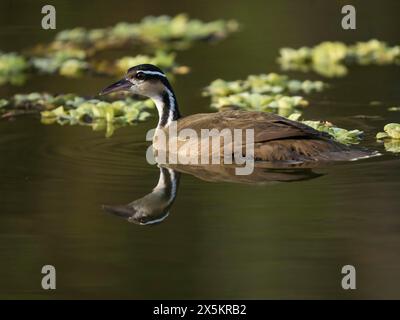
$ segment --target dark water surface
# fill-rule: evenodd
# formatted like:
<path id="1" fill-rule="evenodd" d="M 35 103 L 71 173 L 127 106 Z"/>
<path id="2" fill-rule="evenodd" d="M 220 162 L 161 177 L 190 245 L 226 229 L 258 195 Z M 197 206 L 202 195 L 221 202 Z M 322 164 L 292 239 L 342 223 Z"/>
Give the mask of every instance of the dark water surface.
<path id="1" fill-rule="evenodd" d="M 330 120 L 339 126 L 364 130 L 367 136 L 361 144 L 384 153 L 382 157 L 314 170 L 320 177 L 296 182 L 278 182 L 259 186 L 244 184 L 206 182 L 188 174 L 182 175 L 176 200 L 164 222 L 154 226 L 140 226 L 103 211 L 102 204 L 124 204 L 141 197 L 152 190 L 158 180 L 158 168 L 147 164 L 145 133 L 156 124 L 156 116 L 146 123 L 120 129 L 108 140 L 103 133 L 80 127 L 43 126 L 36 118 L 20 118 L 13 122 L 0 121 L 0 298 L 400 298 L 400 160 L 397 155 L 386 153 L 373 137 L 387 122 L 400 122 L 400 112 L 387 112 L 387 107 L 400 105 L 400 66 L 353 67 L 346 78 L 328 81 L 333 86 L 323 93 L 309 97 L 311 103 L 304 118 Z M 184 4 L 176 1 L 96 1 L 96 6 L 91 2 L 53 1 L 57 9 L 58 30 L 77 26 L 102 27 L 124 20 L 134 21 L 150 14 L 172 14 L 183 12 L 202 19 L 235 18 L 242 24 L 242 31 L 216 45 L 198 44 L 189 50 L 178 53 L 177 61 L 192 68 L 191 74 L 177 78 L 174 84 L 183 114 L 209 111 L 209 101 L 201 97 L 201 88 L 216 78 L 237 79 L 252 73 L 280 71 L 275 61 L 280 47 L 310 45 L 326 40 L 341 40 L 349 43 L 374 38 L 400 44 L 399 2 L 393 1 L 365 3 L 357 0 L 357 31 L 343 31 L 340 27 L 340 2 L 305 1 L 233 2 L 197 1 Z M 41 1 L 2 1 L 0 5 L 0 49 L 4 51 L 19 50 L 41 41 L 49 41 L 55 33 L 40 30 Z M 33 78 L 23 87 L 0 87 L 0 97 L 8 97 L 17 92 L 47 91 L 52 92 L 75 92 L 85 95 L 95 94 L 113 79 L 101 78 L 68 79 L 42 76 Z M 41 267 L 50 263 L 57 268 L 57 290 L 50 292 L 41 290 Z M 341 267 L 349 263 L 357 268 L 357 290 L 349 292 L 341 289 Z M 312 74 L 291 74 L 299 78 L 319 78 Z M 369 106 L 370 101 L 383 101 L 382 106 Z M 363 118 L 358 115 L 375 116 Z"/>

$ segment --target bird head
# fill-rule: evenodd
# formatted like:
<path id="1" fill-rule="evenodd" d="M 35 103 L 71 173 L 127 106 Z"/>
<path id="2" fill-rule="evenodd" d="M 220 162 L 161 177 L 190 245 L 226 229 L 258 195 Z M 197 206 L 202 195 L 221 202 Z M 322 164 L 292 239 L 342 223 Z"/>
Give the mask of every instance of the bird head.
<path id="1" fill-rule="evenodd" d="M 135 94 L 151 98 L 156 98 L 162 95 L 167 90 L 173 91 L 172 90 L 167 78 L 163 71 L 156 66 L 149 64 L 142 64 L 130 68 L 122 79 L 112 84 L 101 91 L 99 95 L 105 95 L 113 92 L 124 91 L 129 91 Z"/>

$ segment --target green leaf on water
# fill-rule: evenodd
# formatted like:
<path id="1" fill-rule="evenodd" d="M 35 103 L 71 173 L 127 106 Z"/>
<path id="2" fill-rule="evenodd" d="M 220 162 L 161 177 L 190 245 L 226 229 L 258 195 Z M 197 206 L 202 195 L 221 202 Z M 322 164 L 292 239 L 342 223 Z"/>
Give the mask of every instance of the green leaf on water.
<path id="1" fill-rule="evenodd" d="M 238 24 L 234 21 L 219 20 L 208 22 L 192 19 L 183 13 L 174 17 L 164 16 L 156 17 L 150 16 L 137 23 L 127 23 L 123 22 L 111 27 L 93 29 L 75 28 L 59 32 L 53 41 L 47 44 L 39 44 L 22 55 L 15 53 L 0 53 L 0 85 L 8 83 L 15 85 L 23 84 L 30 73 L 56 74 L 67 77 L 77 77 L 90 73 L 120 76 L 131 66 L 142 63 L 153 63 L 174 74 L 183 74 L 188 72 L 188 67 L 176 65 L 175 56 L 170 50 L 186 49 L 192 42 L 217 40 L 224 38 L 238 29 Z M 140 45 L 141 50 L 151 54 L 124 57 L 116 61 L 112 60 L 95 60 L 94 55 L 105 50 L 127 48 Z"/>
<path id="2" fill-rule="evenodd" d="M 40 110 L 42 123 L 47 124 L 59 123 L 61 126 L 66 124 L 91 126 L 96 130 L 103 128 L 106 132 L 109 137 L 117 128 L 146 120 L 150 115 L 149 110 L 154 109 L 154 104 L 150 99 L 138 101 L 129 96 L 116 100 L 113 96 L 107 97 L 108 101 L 96 99 L 90 99 L 71 94 L 56 95 L 56 96 L 46 93 L 15 94 L 10 100 L 0 100 L 0 104 L 4 110 L 10 111 L 21 110 Z"/>
<path id="3" fill-rule="evenodd" d="M 351 45 L 347 45 L 341 42 L 334 42 L 326 41 L 319 44 L 314 47 L 302 47 L 298 49 L 288 48 L 281 48 L 278 61 L 283 70 L 291 70 L 307 72 L 312 71 L 316 72 L 323 76 L 330 77 L 340 77 L 345 76 L 348 72 L 347 66 L 354 64 L 363 65 L 377 65 L 400 64 L 400 46 L 390 46 L 384 42 L 374 39 L 364 42 L 358 42 Z"/>
<path id="4" fill-rule="evenodd" d="M 308 102 L 303 97 L 295 95 L 291 97 L 291 94 L 302 93 L 306 94 L 323 91 L 326 86 L 322 81 L 299 80 L 291 79 L 287 76 L 274 73 L 268 73 L 270 74 L 250 75 L 245 80 L 228 81 L 217 79 L 204 89 L 203 95 L 211 97 L 211 106 L 220 110 L 229 107 L 241 108 L 247 110 L 272 112 L 286 117 L 295 112 L 301 113 L 301 109 L 307 106 Z"/>
<path id="5" fill-rule="evenodd" d="M 93 51 L 115 48 L 125 44 L 140 43 L 159 48 L 169 48 L 180 49 L 185 48 L 192 42 L 202 40 L 216 40 L 221 39 L 238 30 L 238 23 L 232 20 L 226 21 L 222 20 L 218 20 L 210 22 L 205 22 L 195 19 L 191 19 L 185 14 L 179 14 L 173 17 L 164 15 L 157 17 L 149 16 L 136 23 L 121 22 L 111 27 L 100 29 L 92 29 L 76 28 L 59 32 L 52 46 L 57 47 L 68 45 L 89 48 Z"/>
<path id="6" fill-rule="evenodd" d="M 25 57 L 14 52 L 8 53 L 4 53 L 0 51 L 0 85 L 8 83 L 15 85 L 20 85 L 24 83 L 26 78 L 25 74 L 24 74 L 29 67 L 29 64 Z"/>
<path id="7" fill-rule="evenodd" d="M 390 123 L 384 126 L 384 132 L 379 132 L 376 137 L 378 138 L 376 139 L 382 139 L 386 138 L 395 139 L 400 139 L 400 124 L 396 123 Z"/>
<path id="8" fill-rule="evenodd" d="M 381 139 L 389 138 L 391 137 L 387 134 L 389 133 L 383 132 L 378 132 L 376 136 L 376 137 L 378 140 Z"/>
<path id="9" fill-rule="evenodd" d="M 303 123 L 319 131 L 325 132 L 330 134 L 335 140 L 344 144 L 356 144 L 360 142 L 364 131 L 357 130 L 359 129 L 349 130 L 335 126 L 331 123 L 326 121 L 305 121 L 300 121 Z"/>
<path id="10" fill-rule="evenodd" d="M 400 153 L 400 124 L 398 123 L 390 123 L 384 126 L 384 132 L 378 132 L 376 136 L 376 137 L 378 141 L 382 141 L 384 142 L 384 146 L 386 151 L 396 153 Z"/>
<path id="11" fill-rule="evenodd" d="M 8 100 L 4 99 L 0 99 L 0 109 L 5 107 L 9 104 Z"/>
<path id="12" fill-rule="evenodd" d="M 203 94 L 204 96 L 208 96 L 215 98 L 227 96 L 238 93 L 245 92 L 274 95 L 272 94 L 280 94 L 297 93 L 302 92 L 306 94 L 313 92 L 321 92 L 327 85 L 320 81 L 314 81 L 306 80 L 304 81 L 292 79 L 285 75 L 281 75 L 274 73 L 270 73 L 268 74 L 252 75 L 248 76 L 245 80 L 227 81 L 220 79 L 214 81 L 204 89 Z"/>
<path id="13" fill-rule="evenodd" d="M 241 92 L 243 93 L 234 94 L 224 97 L 218 97 L 213 99 L 211 106 L 218 109 L 223 109 L 227 107 L 232 106 L 246 110 L 253 111 L 273 112 L 283 116 L 288 116 L 298 109 L 305 108 L 309 103 L 303 98 L 299 96 L 268 95 L 256 93 Z"/>

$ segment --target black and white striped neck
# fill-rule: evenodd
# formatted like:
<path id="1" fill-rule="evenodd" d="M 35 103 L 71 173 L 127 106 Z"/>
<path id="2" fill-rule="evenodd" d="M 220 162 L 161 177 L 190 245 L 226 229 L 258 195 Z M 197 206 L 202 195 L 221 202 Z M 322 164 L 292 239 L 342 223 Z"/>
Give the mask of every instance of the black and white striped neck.
<path id="1" fill-rule="evenodd" d="M 169 86 L 164 86 L 164 90 L 157 96 L 153 98 L 157 108 L 159 117 L 158 128 L 162 128 L 167 127 L 174 121 L 178 120 L 181 116 L 179 111 L 176 97 L 171 87 Z"/>

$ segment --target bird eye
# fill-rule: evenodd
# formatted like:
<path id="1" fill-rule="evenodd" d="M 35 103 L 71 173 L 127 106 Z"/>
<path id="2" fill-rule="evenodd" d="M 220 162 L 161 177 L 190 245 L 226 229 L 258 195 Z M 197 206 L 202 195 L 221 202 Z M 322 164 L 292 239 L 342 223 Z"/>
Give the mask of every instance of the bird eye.
<path id="1" fill-rule="evenodd" d="M 140 72 L 139 71 L 136 75 L 136 77 L 138 80 L 142 80 L 146 78 L 145 77 L 144 73 Z"/>

